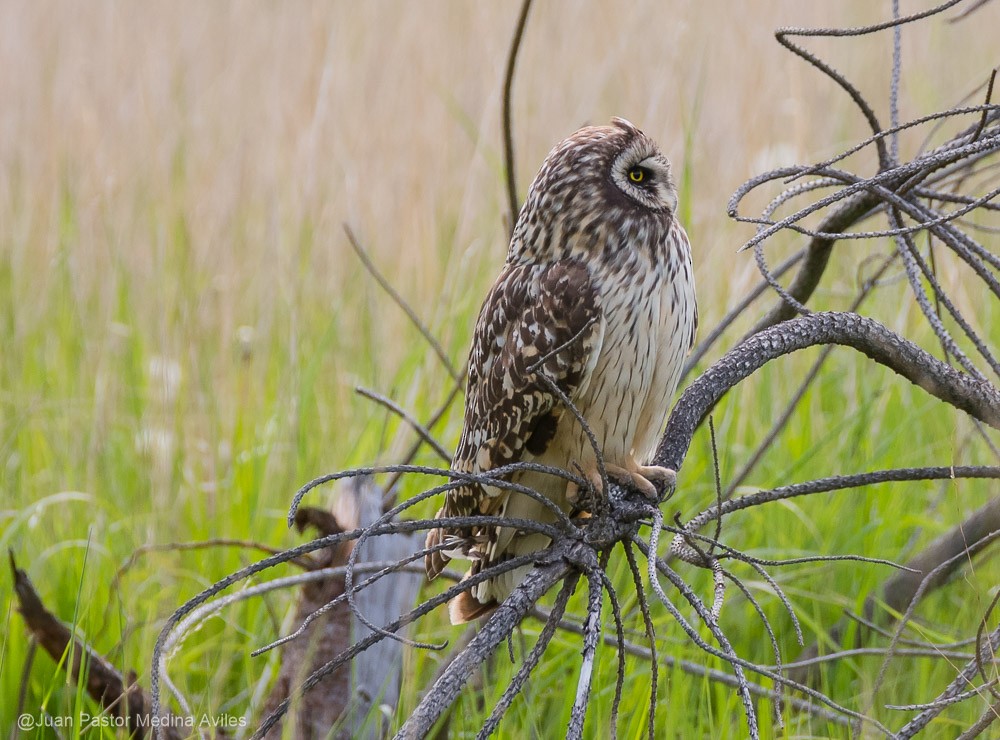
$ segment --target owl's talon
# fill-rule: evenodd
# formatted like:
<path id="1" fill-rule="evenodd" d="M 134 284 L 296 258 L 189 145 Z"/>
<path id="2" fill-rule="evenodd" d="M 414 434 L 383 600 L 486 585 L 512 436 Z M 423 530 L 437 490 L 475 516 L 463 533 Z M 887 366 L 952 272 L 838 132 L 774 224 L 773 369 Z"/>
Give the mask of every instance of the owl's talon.
<path id="1" fill-rule="evenodd" d="M 664 499 L 670 496 L 676 484 L 676 472 L 672 469 L 659 466 L 640 466 L 639 473 L 649 481 L 659 481 L 664 494 Z M 652 497 L 656 501 L 661 501 L 659 493 Z"/>

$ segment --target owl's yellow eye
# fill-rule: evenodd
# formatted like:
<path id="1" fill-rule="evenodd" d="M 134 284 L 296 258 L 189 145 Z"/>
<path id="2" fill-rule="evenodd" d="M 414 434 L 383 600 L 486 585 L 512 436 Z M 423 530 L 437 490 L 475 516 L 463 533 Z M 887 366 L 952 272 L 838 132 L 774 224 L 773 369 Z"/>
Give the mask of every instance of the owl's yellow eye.
<path id="1" fill-rule="evenodd" d="M 646 172 L 643 168 L 639 167 L 632 167 L 628 172 L 628 176 L 631 181 L 635 183 L 642 183 L 646 178 Z"/>

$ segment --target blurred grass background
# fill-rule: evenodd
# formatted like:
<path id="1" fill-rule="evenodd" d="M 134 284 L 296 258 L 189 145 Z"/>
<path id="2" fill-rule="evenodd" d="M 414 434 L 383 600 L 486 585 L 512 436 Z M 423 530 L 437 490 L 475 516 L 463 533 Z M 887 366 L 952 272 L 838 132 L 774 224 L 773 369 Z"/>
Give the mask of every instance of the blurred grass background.
<path id="1" fill-rule="evenodd" d="M 464 361 L 475 313 L 504 256 L 507 234 L 499 124 L 504 61 L 517 9 L 513 2 L 91 3 L 3 0 L 0 11 L 0 544 L 13 550 L 51 608 L 148 687 L 149 653 L 162 620 L 195 592 L 257 556 L 239 548 L 147 555 L 112 589 L 116 568 L 140 545 L 232 536 L 283 547 L 298 542 L 283 523 L 291 493 L 306 479 L 338 468 L 398 459 L 413 437 L 385 412 L 353 394 L 357 383 L 378 389 L 424 418 L 448 394 L 451 381 L 419 335 L 359 265 L 340 227 L 349 222 L 379 267 L 434 331 L 458 366 Z M 889 17 L 889 2 L 560 2 L 541 3 L 532 11 L 515 82 L 514 110 L 519 186 L 522 194 L 549 147 L 581 125 L 625 115 L 661 143 L 681 182 L 682 213 L 694 246 L 702 327 L 712 327 L 758 278 L 751 255 L 733 253 L 752 232 L 724 215 L 729 194 L 746 178 L 772 166 L 827 158 L 866 135 L 864 122 L 834 85 L 772 41 L 776 26 L 849 26 Z M 966 420 L 848 352 L 839 352 L 750 483 L 764 486 L 880 467 L 992 461 Z M 899 485 L 789 503 L 735 517 L 726 541 L 759 554 L 852 553 L 901 559 L 972 512 L 994 491 L 986 482 Z M 278 633 L 289 602 L 275 597 L 225 611 L 189 639 L 171 662 L 171 675 L 202 712 L 244 714 L 273 660 L 246 655 Z M 904 29 L 903 120 L 946 107 L 984 80 L 997 58 L 994 29 L 1000 25 L 1000 5 L 951 26 L 940 19 Z M 728 399 L 716 412 L 724 480 L 757 444 L 814 354 L 765 371 Z M 669 671 L 660 681 L 662 737 L 740 737 L 743 731 L 735 696 L 718 686 Z M 812 640 L 889 574 L 875 567 L 816 565 L 779 573 Z M 558 734 L 568 718 L 579 641 L 567 635 L 560 644 L 567 658 L 548 660 L 504 727 L 511 736 Z M 931 600 L 922 614 L 928 627 L 951 636 L 972 634 L 997 582 L 998 567 L 985 561 Z M 891 37 L 807 42 L 868 93 L 887 122 Z M 0 579 L 4 634 L 0 664 L 0 728 L 12 724 L 28 647 L 6 575 Z M 26 680 L 26 704 L 59 716 L 91 705 L 45 656 L 37 657 Z M 930 699 L 955 673 L 945 662 L 898 662 L 881 697 L 900 703 Z M 859 260 L 888 243 L 841 244 L 815 305 L 844 308 L 854 293 Z M 713 497 L 707 435 L 698 435 L 672 505 L 691 515 Z M 977 317 L 996 347 L 1000 311 L 957 265 L 942 261 L 942 278 L 959 307 Z M 868 312 L 933 349 L 904 284 L 881 290 Z M 860 702 L 879 665 L 878 658 L 842 663 L 824 673 L 824 689 L 846 703 Z M 734 596 L 724 622 L 739 653 L 767 662 L 766 637 L 751 609 Z M 649 667 L 631 660 L 622 735 L 643 731 Z M 616 663 L 607 650 L 590 722 L 597 737 L 607 725 Z M 664 617 L 659 649 L 710 665 Z M 765 583 L 756 583 L 790 658 L 796 651 L 787 621 Z M 415 653 L 403 713 L 441 656 Z M 982 706 L 951 710 L 928 737 L 952 737 Z M 483 715 L 470 692 L 451 729 L 472 732 Z M 503 659 L 487 681 L 486 712 L 502 691 L 510 668 Z M 772 264 L 801 243 L 791 234 L 772 239 Z M 449 447 L 459 432 L 460 404 L 440 432 Z M 902 155 L 916 151 L 924 131 L 902 138 Z M 443 616 L 424 631 L 447 635 Z M 894 725 L 896 715 L 877 706 L 875 715 Z M 705 593 L 702 573 L 684 573 Z M 818 737 L 841 731 L 813 726 Z"/>

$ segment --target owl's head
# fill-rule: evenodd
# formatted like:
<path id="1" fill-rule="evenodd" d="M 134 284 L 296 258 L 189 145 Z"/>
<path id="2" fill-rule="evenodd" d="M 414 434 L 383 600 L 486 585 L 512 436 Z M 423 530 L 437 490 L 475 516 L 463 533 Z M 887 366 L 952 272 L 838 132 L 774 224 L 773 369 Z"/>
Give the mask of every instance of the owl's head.
<path id="1" fill-rule="evenodd" d="M 613 118 L 610 126 L 582 128 L 555 146 L 548 155 L 531 185 L 516 224 L 509 257 L 525 259 L 556 259 L 582 253 L 613 253 L 645 246 L 653 249 L 670 231 L 678 201 L 669 162 L 650 138 L 624 118 Z"/>
<path id="2" fill-rule="evenodd" d="M 652 140 L 627 120 L 615 116 L 610 127 L 624 146 L 610 165 L 610 178 L 621 193 L 641 207 L 654 211 L 668 211 L 671 215 L 676 211 L 678 198 L 671 176 L 670 163 Z"/>

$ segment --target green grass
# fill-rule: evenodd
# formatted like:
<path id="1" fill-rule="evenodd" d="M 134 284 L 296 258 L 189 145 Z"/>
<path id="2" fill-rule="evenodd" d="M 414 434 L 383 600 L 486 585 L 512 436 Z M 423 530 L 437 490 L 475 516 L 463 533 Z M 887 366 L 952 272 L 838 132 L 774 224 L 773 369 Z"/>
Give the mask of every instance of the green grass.
<path id="1" fill-rule="evenodd" d="M 0 75 L 15 113 L 0 148 L 0 544 L 13 552 L 50 609 L 118 667 L 148 687 L 151 649 L 163 622 L 188 597 L 261 555 L 242 547 L 147 552 L 122 574 L 118 569 L 143 545 L 228 538 L 287 548 L 302 541 L 284 525 L 288 502 L 299 485 L 323 472 L 398 459 L 413 438 L 397 420 L 352 391 L 359 383 L 389 395 L 426 419 L 450 391 L 448 376 L 415 330 L 359 266 L 340 230 L 350 221 L 378 264 L 438 335 L 456 365 L 464 361 L 475 313 L 502 258 L 505 227 L 495 123 L 497 74 L 513 9 L 470 5 L 452 15 L 375 2 L 355 11 L 316 7 L 317 17 L 277 7 L 255 14 L 207 5 L 182 12 L 135 7 L 107 24 L 63 6 L 57 20 L 29 4 L 0 7 L 0 26 L 22 28 L 27 47 L 3 54 Z M 842 22 L 814 9 L 714 7 L 677 19 L 654 2 L 609 19 L 591 5 L 572 44 L 553 31 L 557 18 L 540 10 L 529 29 L 516 106 L 522 191 L 549 145 L 582 122 L 624 113 L 655 135 L 674 159 L 695 252 L 703 326 L 710 327 L 756 278 L 752 257 L 732 254 L 751 231 L 724 218 L 724 203 L 755 162 L 781 145 L 819 159 L 862 133 L 857 117 L 767 39 L 774 25 Z M 836 474 L 899 466 L 995 463 L 967 419 L 847 349 L 836 351 L 781 436 L 740 492 Z M 960 481 L 887 485 L 793 500 L 735 514 L 725 524 L 725 543 L 765 558 L 842 552 L 903 561 L 997 494 L 994 483 Z M 290 628 L 291 594 L 273 594 L 230 607 L 209 618 L 170 656 L 169 673 L 197 715 L 242 717 L 278 657 L 248 654 Z M 26 711 L 73 718 L 72 728 L 25 733 L 27 737 L 115 737 L 112 729 L 81 729 L 81 715 L 99 712 L 82 687 L 40 650 L 33 655 L 5 572 L 0 575 L 0 731 L 8 734 L 22 691 Z M 817 355 L 814 350 L 768 366 L 724 400 L 715 412 L 723 482 L 740 469 Z M 891 573 L 883 566 L 843 562 L 770 569 L 794 605 L 808 641 L 817 640 Z M 657 686 L 657 738 L 743 738 L 746 728 L 733 690 L 665 666 Z M 560 633 L 500 728 L 502 737 L 560 736 L 567 724 L 582 649 L 579 637 Z M 963 48 L 943 66 L 915 57 L 906 71 L 914 114 L 947 103 L 976 76 L 993 40 L 983 32 L 951 26 L 933 31 L 941 49 Z M 998 561 L 984 557 L 930 597 L 917 613 L 922 631 L 944 641 L 972 636 L 1000 580 Z M 871 714 L 893 728 L 906 720 L 882 705 L 928 701 L 954 676 L 956 661 L 901 657 L 892 663 Z M 503 649 L 449 714 L 453 737 L 473 737 L 515 671 Z M 691 516 L 715 500 L 707 429 L 696 437 L 667 512 Z M 865 709 L 881 658 L 867 656 L 826 664 L 818 688 L 848 707 Z M 751 606 L 731 588 L 721 623 L 738 653 L 751 661 L 773 663 L 767 634 Z M 930 348 L 936 346 L 900 283 L 881 288 L 865 310 Z M 1000 308 L 946 260 L 941 273 L 962 307 L 1000 347 Z M 628 657 L 618 736 L 643 736 L 650 679 L 648 663 Z M 842 308 L 851 300 L 858 261 L 884 244 L 840 249 L 815 305 Z M 607 736 L 617 668 L 615 651 L 600 647 L 587 736 Z M 798 653 L 790 618 L 767 584 L 751 569 L 733 565 L 768 614 L 786 661 Z M 724 670 L 725 664 L 698 651 L 661 607 L 654 610 L 659 655 Z M 785 730 L 774 727 L 767 704 L 757 705 L 765 737 L 842 737 L 844 729 L 785 710 Z M 406 715 L 443 658 L 440 652 L 410 651 L 398 720 Z M 610 562 L 629 634 L 641 643 L 642 621 L 621 553 Z M 984 710 L 982 702 L 949 708 L 923 737 L 952 738 Z M 629 44 L 595 55 L 612 20 L 623 38 L 648 38 L 648 28 L 668 29 L 663 45 Z M 412 633 L 434 641 L 459 637 L 440 609 Z M 762 101 L 759 88 L 779 68 L 790 89 L 786 103 Z M 849 55 L 843 45 L 836 63 L 856 74 L 885 49 Z M 703 571 L 677 566 L 698 595 L 709 600 L 712 581 Z M 529 620 L 512 643 L 518 659 L 532 645 L 542 626 Z M 457 440 L 461 414 L 457 404 L 438 429 L 446 447 Z M 774 240 L 772 263 L 800 242 L 790 234 Z M 333 494 L 321 489 L 306 500 L 322 506 Z M 569 613 L 582 614 L 585 593 L 575 594 Z M 481 39 L 468 36 L 469 27 L 497 29 Z M 709 32 L 726 54 L 706 53 Z M 403 494 L 419 493 L 426 481 L 413 479 Z M 696 70 L 672 81 L 663 69 Z M 438 464 L 426 449 L 416 462 Z M 716 29 L 722 8 L 732 22 Z M 168 27 L 149 39 L 142 29 Z"/>

